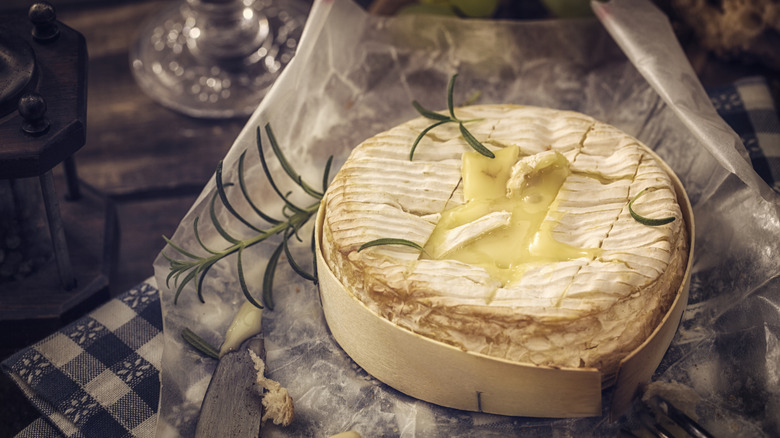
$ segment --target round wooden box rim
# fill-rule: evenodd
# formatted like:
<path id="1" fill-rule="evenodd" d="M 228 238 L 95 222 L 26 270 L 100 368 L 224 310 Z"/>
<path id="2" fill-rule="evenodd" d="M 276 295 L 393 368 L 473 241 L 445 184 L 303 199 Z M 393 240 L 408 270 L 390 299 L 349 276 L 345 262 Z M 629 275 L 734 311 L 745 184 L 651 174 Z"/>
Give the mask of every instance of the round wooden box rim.
<path id="1" fill-rule="evenodd" d="M 320 208 L 316 222 L 316 255 L 320 292 L 325 318 L 331 332 L 343 350 L 369 374 L 399 391 L 416 398 L 450 408 L 504 415 L 538 417 L 578 417 L 602 415 L 601 373 L 598 369 L 543 366 L 517 362 L 460 349 L 448 344 L 428 338 L 396 325 L 372 311 L 342 286 L 325 261 L 321 251 L 322 228 L 324 221 L 324 208 Z M 669 346 L 680 322 L 687 301 L 694 250 L 695 231 L 691 204 L 680 180 L 667 164 L 652 150 L 642 145 L 658 162 L 671 178 L 687 227 L 689 243 L 688 260 L 681 284 L 670 308 L 648 338 L 620 361 L 609 416 L 614 419 L 627 409 L 642 384 L 649 381 Z"/>

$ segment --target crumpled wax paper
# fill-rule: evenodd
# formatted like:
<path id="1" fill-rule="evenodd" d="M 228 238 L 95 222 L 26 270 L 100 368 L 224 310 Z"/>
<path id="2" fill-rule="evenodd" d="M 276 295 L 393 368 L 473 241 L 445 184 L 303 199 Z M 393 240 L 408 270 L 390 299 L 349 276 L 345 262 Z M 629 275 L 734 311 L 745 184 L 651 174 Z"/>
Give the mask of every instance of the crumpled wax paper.
<path id="1" fill-rule="evenodd" d="M 456 72 L 455 104 L 480 93 L 478 102 L 537 105 L 583 112 L 627 131 L 658 152 L 680 177 L 695 207 L 696 249 L 690 300 L 679 331 L 647 391 L 666 395 L 717 436 L 759 436 L 780 434 L 780 228 L 777 199 L 744 162 L 744 147 L 715 113 L 660 12 L 645 2 L 622 0 L 593 4 L 599 19 L 503 22 L 425 16 L 373 17 L 348 0 L 316 0 L 295 57 L 266 96 L 224 159 L 223 181 L 237 183 L 237 158 L 246 150 L 246 180 L 255 203 L 278 217 L 282 205 L 260 170 L 255 131 L 269 123 L 293 167 L 312 185 L 318 186 L 327 157 L 334 156 L 334 173 L 354 146 L 370 136 L 417 116 L 410 102 L 415 98 L 428 108 L 445 109 L 447 81 Z M 636 429 L 638 403 L 615 423 L 607 421 L 610 391 L 605 391 L 604 416 L 579 419 L 546 419 L 498 416 L 447 409 L 408 397 L 373 379 L 351 361 L 328 334 L 316 286 L 298 276 L 281 261 L 274 288 L 275 308 L 264 312 L 268 375 L 288 388 L 296 406 L 295 421 L 287 429 L 266 424 L 262 436 L 323 437 L 353 429 L 364 437 L 551 436 L 616 435 L 621 428 Z M 190 284 L 174 306 L 175 285 L 165 286 L 170 264 L 161 255 L 154 263 L 164 311 L 165 337 L 158 436 L 192 436 L 201 402 L 216 362 L 199 355 L 183 344 L 178 333 L 187 326 L 217 346 L 243 298 L 238 285 L 235 256 L 214 266 L 204 283 L 204 303 L 199 302 Z M 200 216 L 199 232 L 206 245 L 217 249 L 228 246 L 210 224 L 208 206 L 216 190 L 213 177 L 172 237 L 178 245 L 203 255 L 194 238 L 193 221 Z M 245 276 L 258 297 L 265 264 L 275 246 L 275 241 L 246 250 L 243 256 Z M 311 272 L 310 224 L 292 249 L 293 257 Z M 272 157 L 268 159 L 276 180 L 302 206 L 314 200 L 293 187 Z M 233 236 L 248 237 L 254 233 L 234 219 L 217 201 L 216 215 Z M 234 185 L 228 195 L 242 214 L 254 218 Z M 271 157 L 264 133 L 262 146 Z M 169 246 L 163 253 L 177 255 Z"/>

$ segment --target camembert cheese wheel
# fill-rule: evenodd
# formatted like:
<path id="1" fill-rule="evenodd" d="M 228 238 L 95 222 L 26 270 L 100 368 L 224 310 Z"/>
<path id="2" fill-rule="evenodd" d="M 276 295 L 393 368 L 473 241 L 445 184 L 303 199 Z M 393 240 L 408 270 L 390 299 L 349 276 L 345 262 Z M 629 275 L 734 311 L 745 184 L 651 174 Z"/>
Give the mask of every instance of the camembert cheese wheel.
<path id="1" fill-rule="evenodd" d="M 646 339 L 669 308 L 683 277 L 688 255 L 688 236 L 671 178 L 646 146 L 618 129 L 580 113 L 535 107 L 506 105 L 484 105 L 456 108 L 458 119 L 469 120 L 464 126 L 496 156 L 491 159 L 472 150 L 455 123 L 446 123 L 425 134 L 410 160 L 410 146 L 431 121 L 420 117 L 372 137 L 356 147 L 331 184 L 323 203 L 322 253 L 330 269 L 348 291 L 378 315 L 407 330 L 462 349 L 522 363 L 560 367 L 599 368 L 604 386 L 611 384 L 621 359 Z M 379 239 L 403 239 L 419 246 L 385 244 L 359 250 L 362 244 Z M 638 221 L 628 207 L 633 199 L 633 211 L 642 217 L 675 219 L 655 227 Z"/>

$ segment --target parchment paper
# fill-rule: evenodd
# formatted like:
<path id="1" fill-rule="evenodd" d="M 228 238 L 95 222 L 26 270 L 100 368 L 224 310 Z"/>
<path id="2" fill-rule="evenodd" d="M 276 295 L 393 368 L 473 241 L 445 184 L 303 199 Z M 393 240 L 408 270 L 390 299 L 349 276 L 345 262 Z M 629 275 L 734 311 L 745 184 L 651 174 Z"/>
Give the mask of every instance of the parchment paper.
<path id="1" fill-rule="evenodd" d="M 479 92 L 479 103 L 516 103 L 580 111 L 625 130 L 656 150 L 680 177 L 694 205 L 697 233 L 695 263 L 690 300 L 679 332 L 648 390 L 662 393 L 681 404 L 716 436 L 759 436 L 780 434 L 780 224 L 777 198 L 744 162 L 745 149 L 714 111 L 676 42 L 667 23 L 649 3 L 624 0 L 593 4 L 600 19 L 509 22 L 418 16 L 385 18 L 370 16 L 348 0 L 316 0 L 296 55 L 241 132 L 224 160 L 224 180 L 235 182 L 238 156 L 247 150 L 247 180 L 255 202 L 272 214 L 282 208 L 259 169 L 255 140 L 256 129 L 270 123 L 284 151 L 304 178 L 316 187 L 327 157 L 333 154 L 335 172 L 358 142 L 417 115 L 410 103 L 415 98 L 428 108 L 445 109 L 447 80 L 457 71 L 456 104 Z M 266 425 L 262 436 L 323 437 L 353 429 L 364 437 L 551 436 L 616 435 L 621 428 L 636 428 L 636 414 L 630 411 L 614 424 L 602 417 L 579 419 L 541 419 L 506 417 L 450 410 L 410 398 L 376 381 L 355 365 L 329 336 L 316 288 L 284 266 L 277 273 L 274 310 L 264 312 L 269 376 L 287 386 L 296 404 L 296 420 L 288 429 Z M 205 283 L 205 304 L 198 301 L 191 285 L 173 305 L 174 289 L 165 287 L 169 264 L 161 255 L 155 262 L 155 275 L 161 290 L 165 329 L 158 436 L 191 436 L 205 390 L 216 364 L 183 346 L 178 333 L 188 326 L 217 346 L 243 298 L 239 290 L 234 258 L 214 266 Z M 228 246 L 208 225 L 208 204 L 215 190 L 213 178 L 181 223 L 172 239 L 181 246 L 197 252 L 192 223 L 199 216 L 201 237 L 215 249 Z M 246 278 L 258 297 L 263 268 L 275 244 L 249 249 L 244 255 Z M 310 270 L 309 225 L 292 254 Z M 218 215 L 234 236 L 249 236 L 253 233 L 219 207 Z M 251 215 L 235 189 L 230 197 L 247 217 Z M 283 190 L 295 190 L 270 159 L 278 180 L 288 182 Z M 297 192 L 293 199 L 308 206 L 312 199 Z M 621 42 L 619 47 L 605 27 Z"/>

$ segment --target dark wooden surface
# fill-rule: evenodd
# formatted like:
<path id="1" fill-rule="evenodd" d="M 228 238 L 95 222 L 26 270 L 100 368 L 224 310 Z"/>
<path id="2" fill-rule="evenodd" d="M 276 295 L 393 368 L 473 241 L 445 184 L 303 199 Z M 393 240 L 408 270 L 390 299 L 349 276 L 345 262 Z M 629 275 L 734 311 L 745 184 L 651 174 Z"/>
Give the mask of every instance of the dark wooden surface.
<path id="1" fill-rule="evenodd" d="M 30 77 L 29 84 L 39 83 L 35 91 L 46 98 L 48 102 L 44 126 L 38 135 L 31 136 L 22 131 L 16 123 L 3 123 L 0 127 L 0 136 L 3 140 L 3 147 L 0 151 L 0 174 L 7 178 L 36 177 L 71 155 L 84 143 L 85 137 L 86 84 L 81 80 L 86 74 L 88 60 L 85 40 L 79 33 L 62 25 L 56 40 L 49 42 L 36 42 L 29 31 L 29 23 L 22 20 L 14 19 L 15 14 L 6 14 L 2 23 L 3 30 L 26 44 L 34 50 L 35 68 L 36 73 Z"/>
<path id="2" fill-rule="evenodd" d="M 79 177 L 85 183 L 106 195 L 115 204 L 120 228 L 118 264 L 110 286 L 113 295 L 124 291 L 153 274 L 152 263 L 163 246 L 162 235 L 171 235 L 213 172 L 219 159 L 223 157 L 244 124 L 245 120 L 199 120 L 186 117 L 161 107 L 141 92 L 131 75 L 128 50 L 142 21 L 172 0 L 107 1 L 103 0 L 50 0 L 57 8 L 59 20 L 82 33 L 86 40 L 89 53 L 87 131 L 86 143 L 75 155 Z M 0 399 L 4 403 L 0 413 L 0 437 L 12 436 L 35 418 L 35 411 L 6 376 L 0 374 Z M 690 58 L 705 85 L 724 83 L 763 71 L 760 67 L 719 62 L 694 46 L 689 47 Z M 0 11 L 16 10 L 25 15 L 29 0 L 2 0 Z M 776 72 L 769 74 L 775 95 L 779 87 Z"/>
<path id="3" fill-rule="evenodd" d="M 164 244 L 162 235 L 171 235 L 213 172 L 219 159 L 223 157 L 246 120 L 209 121 L 189 118 L 161 107 L 140 91 L 131 74 L 128 51 L 142 20 L 165 5 L 165 0 L 138 0 L 130 2 L 111 1 L 53 0 L 60 21 L 79 31 L 86 39 L 89 58 L 88 75 L 87 135 L 85 145 L 74 155 L 80 181 L 107 196 L 116 209 L 119 225 L 118 262 L 110 284 L 110 291 L 114 296 L 153 275 L 152 263 Z M 0 437 L 13 436 L 36 417 L 36 411 L 3 373 L 0 377 Z M 24 17 L 30 1 L 3 0 L 0 12 L 17 9 Z M 62 168 L 58 165 L 54 175 L 62 174 Z M 11 352 L 3 351 L 0 360 Z M 58 186 L 58 191 L 64 192 L 66 188 Z"/>
<path id="4" fill-rule="evenodd" d="M 86 145 L 75 155 L 80 179 L 110 197 L 116 205 L 120 224 L 120 253 L 116 277 L 112 281 L 112 292 L 118 294 L 153 274 L 151 263 L 163 246 L 162 234 L 170 235 L 213 172 L 218 161 L 223 157 L 246 120 L 215 121 L 192 119 L 161 107 L 140 91 L 131 74 L 128 52 L 141 21 L 165 5 L 167 1 L 155 0 L 108 6 L 78 5 L 59 11 L 60 20 L 82 33 L 88 42 L 89 60 L 87 135 Z"/>

